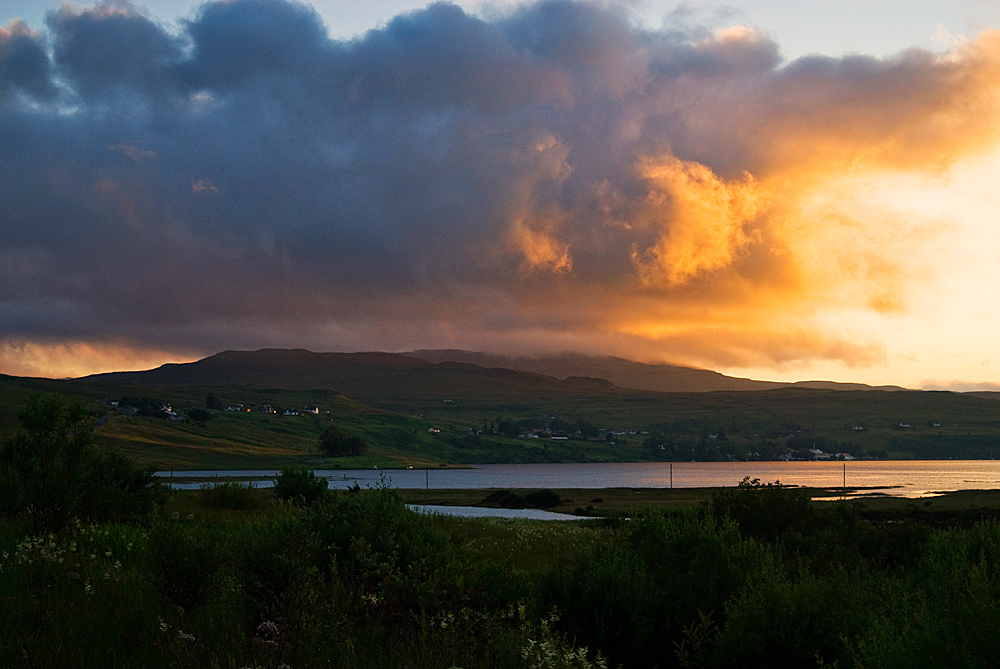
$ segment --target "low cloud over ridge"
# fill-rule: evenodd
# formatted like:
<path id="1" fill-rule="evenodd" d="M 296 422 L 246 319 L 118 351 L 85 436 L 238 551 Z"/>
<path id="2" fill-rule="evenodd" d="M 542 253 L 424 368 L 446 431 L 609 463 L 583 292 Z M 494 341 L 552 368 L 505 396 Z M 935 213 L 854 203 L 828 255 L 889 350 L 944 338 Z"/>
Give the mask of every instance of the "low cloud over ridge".
<path id="1" fill-rule="evenodd" d="M 1000 132 L 1000 34 L 989 31 L 943 55 L 913 49 L 890 59 L 806 57 L 783 63 L 778 45 L 753 29 L 647 31 L 621 11 L 587 3 L 541 1 L 486 20 L 444 3 L 402 16 L 352 42 L 333 41 L 311 7 L 279 0 L 209 2 L 173 32 L 125 1 L 52 11 L 42 32 L 16 22 L 0 32 L 0 369 L 18 374 L 17 352 L 61 347 L 137 351 L 186 357 L 228 348 L 298 346 L 321 350 L 463 347 L 513 352 L 571 349 L 715 366 L 763 366 L 817 359 L 864 365 L 885 359 L 884 344 L 872 333 L 835 332 L 819 326 L 819 314 L 848 308 L 879 313 L 906 311 L 924 280 L 940 222 L 904 220 L 864 203 L 864 185 L 887 174 L 940 175 L 955 161 L 995 146 Z"/>

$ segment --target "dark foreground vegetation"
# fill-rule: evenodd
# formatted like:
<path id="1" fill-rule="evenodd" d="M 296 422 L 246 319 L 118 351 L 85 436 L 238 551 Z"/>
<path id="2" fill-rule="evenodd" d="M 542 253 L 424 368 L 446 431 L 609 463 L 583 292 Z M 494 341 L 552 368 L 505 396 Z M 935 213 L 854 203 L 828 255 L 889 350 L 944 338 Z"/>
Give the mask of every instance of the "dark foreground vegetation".
<path id="1" fill-rule="evenodd" d="M 391 489 L 327 492 L 304 470 L 286 470 L 272 495 L 235 482 L 168 497 L 130 477 L 103 477 L 92 483 L 97 499 L 131 498 L 132 505 L 85 505 L 44 527 L 21 498 L 5 497 L 0 525 L 0 666 L 75 667 L 683 667 L 991 667 L 1000 665 L 1000 525 L 984 511 L 938 517 L 922 513 L 872 514 L 855 505 L 812 505 L 801 491 L 752 481 L 719 493 L 701 507 L 676 511 L 649 508 L 614 518 L 562 523 L 444 518 L 413 514 Z M 30 484 L 43 469 L 12 469 L 35 439 L 47 440 L 53 453 L 75 448 L 93 459 L 84 428 L 73 421 L 33 435 L 29 428 L 3 440 L 3 475 Z M 73 418 L 61 401 L 40 398 L 34 410 Z"/>

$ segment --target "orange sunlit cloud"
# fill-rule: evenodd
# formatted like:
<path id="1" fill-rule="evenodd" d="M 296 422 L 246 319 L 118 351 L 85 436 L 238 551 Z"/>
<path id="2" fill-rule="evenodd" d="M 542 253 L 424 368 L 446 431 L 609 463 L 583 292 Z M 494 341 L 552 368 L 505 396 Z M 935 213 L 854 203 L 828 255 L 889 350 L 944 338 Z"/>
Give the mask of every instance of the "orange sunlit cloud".
<path id="1" fill-rule="evenodd" d="M 196 356 L 184 356 L 157 350 L 140 350 L 131 345 L 119 346 L 104 344 L 90 344 L 77 342 L 49 344 L 32 342 L 6 343 L 0 345 L 0 368 L 7 374 L 16 376 L 60 378 L 78 377 L 103 371 L 124 371 L 148 369 L 167 362 L 187 362 L 198 358 Z"/>
<path id="2" fill-rule="evenodd" d="M 961 240 L 964 213 L 960 208 L 934 217 L 911 211 L 892 201 L 892 192 L 917 178 L 947 190 L 951 166 L 994 149 L 1000 127 L 1000 71 L 1000 33 L 990 32 L 944 56 L 921 55 L 912 62 L 889 63 L 885 70 L 903 74 L 896 91 L 874 88 L 887 72 L 838 85 L 839 99 L 823 89 L 797 103 L 812 110 L 807 122 L 787 123 L 782 101 L 775 105 L 777 114 L 759 116 L 767 143 L 758 173 L 726 181 L 704 165 L 671 156 L 644 160 L 638 168 L 650 185 L 645 204 L 662 232 L 651 245 L 633 252 L 637 268 L 636 294 L 651 284 L 663 287 L 653 300 L 660 303 L 613 313 L 616 330 L 660 345 L 664 358 L 706 365 L 751 368 L 793 361 L 836 360 L 851 366 L 884 363 L 887 343 L 876 331 L 824 330 L 825 314 L 839 310 L 902 314 L 927 307 L 920 298 L 958 258 L 941 251 Z M 721 40 L 758 39 L 753 32 L 729 32 Z M 655 346 L 639 344 L 635 353 L 648 355 Z M 893 100 L 892 92 L 906 93 L 902 100 Z M 690 303 L 695 302 L 698 313 L 692 318 Z"/>

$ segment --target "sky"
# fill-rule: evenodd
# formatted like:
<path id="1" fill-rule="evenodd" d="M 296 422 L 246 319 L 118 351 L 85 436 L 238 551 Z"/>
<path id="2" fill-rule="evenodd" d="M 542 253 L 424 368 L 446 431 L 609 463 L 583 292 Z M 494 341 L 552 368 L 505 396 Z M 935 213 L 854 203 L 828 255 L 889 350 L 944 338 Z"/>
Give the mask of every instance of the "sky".
<path id="1" fill-rule="evenodd" d="M 337 351 L 455 348 L 521 354 L 573 351 L 696 366 L 759 379 L 849 381 L 923 388 L 1000 389 L 1000 268 L 1000 4 L 987 0 L 696 3 L 634 2 L 439 3 L 254 0 L 81 5 L 12 0 L 0 14 L 0 374 L 63 377 L 193 360 L 223 350 L 274 347 Z"/>

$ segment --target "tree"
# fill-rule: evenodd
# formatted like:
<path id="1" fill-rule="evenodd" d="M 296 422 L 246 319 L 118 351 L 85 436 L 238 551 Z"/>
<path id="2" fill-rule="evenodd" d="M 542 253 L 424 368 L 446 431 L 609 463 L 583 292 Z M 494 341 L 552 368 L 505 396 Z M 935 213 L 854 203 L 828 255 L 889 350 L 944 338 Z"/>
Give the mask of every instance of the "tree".
<path id="1" fill-rule="evenodd" d="M 204 422 L 213 418 L 213 415 L 208 409 L 194 408 L 188 411 L 188 418 L 193 421 L 198 422 Z"/>
<path id="2" fill-rule="evenodd" d="M 600 436 L 600 431 L 597 426 L 583 419 L 578 419 L 575 425 L 575 429 L 580 432 L 582 437 L 587 438 L 596 438 Z"/>
<path id="3" fill-rule="evenodd" d="M 0 441 L 0 509 L 5 515 L 26 518 L 35 531 L 59 531 L 71 517 L 124 519 L 150 510 L 159 492 L 152 472 L 136 468 L 128 458 L 117 452 L 99 450 L 93 445 L 93 425 L 86 402 L 78 398 L 67 400 L 56 394 L 31 394 L 27 405 L 16 412 L 21 429 Z"/>
<path id="4" fill-rule="evenodd" d="M 283 468 L 280 475 L 274 481 L 273 492 L 278 499 L 291 500 L 302 499 L 305 503 L 310 504 L 321 499 L 328 494 L 328 480 L 321 477 L 317 478 L 312 470 L 295 468 Z"/>
<path id="5" fill-rule="evenodd" d="M 801 526 L 813 512 L 808 494 L 801 490 L 782 485 L 779 481 L 764 484 L 759 480 L 746 476 L 735 489 L 723 489 L 713 495 L 710 509 L 717 518 L 727 517 L 737 522 L 743 535 L 772 541 L 782 534 Z"/>
<path id="6" fill-rule="evenodd" d="M 319 438 L 319 450 L 330 457 L 352 456 L 359 455 L 366 451 L 368 446 L 366 440 L 350 435 L 338 426 L 334 424 L 327 427 Z"/>
<path id="7" fill-rule="evenodd" d="M 518 433 L 518 429 L 516 424 L 513 420 L 508 418 L 509 419 L 499 420 L 497 426 L 497 433 L 501 435 L 512 436 L 516 436 Z"/>
<path id="8" fill-rule="evenodd" d="M 205 409 L 212 410 L 219 410 L 223 409 L 222 402 L 217 398 L 216 398 L 212 392 L 209 392 L 206 397 L 205 404 Z"/>
<path id="9" fill-rule="evenodd" d="M 164 403 L 157 399 L 142 397 L 124 397 L 120 400 L 119 407 L 133 407 L 136 412 L 139 416 L 167 419 L 168 415 L 164 408 Z"/>

